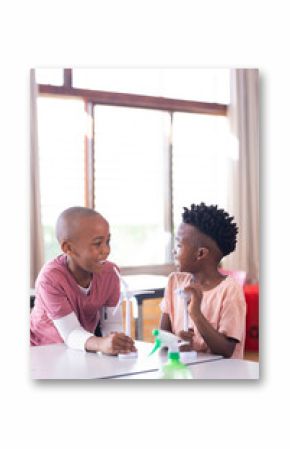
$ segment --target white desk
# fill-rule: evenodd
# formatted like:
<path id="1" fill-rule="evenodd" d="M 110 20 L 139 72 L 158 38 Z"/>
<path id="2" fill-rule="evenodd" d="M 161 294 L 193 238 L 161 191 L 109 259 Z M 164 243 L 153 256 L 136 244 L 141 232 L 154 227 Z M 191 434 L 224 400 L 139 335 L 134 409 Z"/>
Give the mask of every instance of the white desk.
<path id="1" fill-rule="evenodd" d="M 96 379 L 113 378 L 152 371 L 157 371 L 162 363 L 167 359 L 166 353 L 159 352 L 147 357 L 154 344 L 136 341 L 136 346 L 138 350 L 138 357 L 134 359 L 120 359 L 115 356 L 110 356 L 99 353 L 91 353 L 69 349 L 63 344 L 59 344 L 40 346 L 35 346 L 30 348 L 31 356 L 31 375 L 33 379 Z M 202 364 L 209 361 L 221 359 L 222 357 L 210 354 L 198 353 L 196 357 L 190 356 L 187 353 L 181 354 L 182 360 L 187 364 Z"/>
<path id="2" fill-rule="evenodd" d="M 259 379 L 259 363 L 255 362 L 237 359 L 221 359 L 199 364 L 190 365 L 189 367 L 193 377 L 193 379 L 200 380 L 208 379 L 215 380 L 213 379 L 234 380 L 250 380 Z M 156 370 L 153 372 L 147 372 L 121 377 L 119 379 L 154 380 L 158 379 Z"/>

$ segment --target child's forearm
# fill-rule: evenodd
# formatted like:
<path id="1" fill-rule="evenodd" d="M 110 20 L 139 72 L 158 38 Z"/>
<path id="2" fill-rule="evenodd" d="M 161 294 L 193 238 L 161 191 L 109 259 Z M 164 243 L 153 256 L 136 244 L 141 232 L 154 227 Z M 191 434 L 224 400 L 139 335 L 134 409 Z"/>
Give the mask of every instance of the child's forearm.
<path id="1" fill-rule="evenodd" d="M 88 351 L 92 351 L 97 352 L 102 350 L 102 343 L 103 337 L 99 337 L 93 336 L 86 341 L 85 345 L 85 349 Z"/>
<path id="2" fill-rule="evenodd" d="M 110 354 L 115 355 L 119 353 L 126 353 L 134 351 L 135 353 L 136 349 L 133 340 L 129 337 L 122 333 L 118 333 L 116 332 L 109 335 L 105 337 L 99 337 L 93 336 L 88 339 L 85 344 L 85 348 L 87 351 L 102 352 L 106 354 Z"/>
<path id="3" fill-rule="evenodd" d="M 192 318 L 199 332 L 205 341 L 209 348 L 212 353 L 224 356 L 225 357 L 231 357 L 235 348 L 236 342 L 228 338 L 224 335 L 215 330 L 212 326 L 206 319 L 201 312 L 193 317 Z"/>
<path id="4" fill-rule="evenodd" d="M 171 321 L 169 315 L 167 313 L 163 313 L 161 317 L 160 324 L 160 329 L 165 331 L 172 332 Z"/>

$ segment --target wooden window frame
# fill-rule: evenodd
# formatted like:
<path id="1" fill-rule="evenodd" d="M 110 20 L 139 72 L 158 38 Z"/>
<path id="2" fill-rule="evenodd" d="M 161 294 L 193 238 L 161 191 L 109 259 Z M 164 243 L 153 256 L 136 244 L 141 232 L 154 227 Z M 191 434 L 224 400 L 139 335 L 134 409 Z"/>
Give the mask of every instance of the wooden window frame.
<path id="1" fill-rule="evenodd" d="M 118 106 L 140 108 L 164 110 L 171 112 L 181 112 L 201 114 L 216 115 L 226 116 L 228 112 L 228 105 L 224 104 L 202 102 L 185 100 L 174 99 L 163 97 L 159 97 L 113 92 L 102 91 L 83 89 L 65 86 L 55 86 L 43 84 L 38 84 L 38 91 L 40 95 L 53 95 L 65 97 L 77 97 L 94 104 L 103 105 Z"/>
<path id="2" fill-rule="evenodd" d="M 228 112 L 228 105 L 215 103 L 175 99 L 171 98 L 114 92 L 77 88 L 73 87 L 73 69 L 64 69 L 64 82 L 62 86 L 57 86 L 45 84 L 37 84 L 39 96 L 56 96 L 60 98 L 76 98 L 84 100 L 85 110 L 87 114 L 88 126 L 86 135 L 84 139 L 85 175 L 85 206 L 95 208 L 94 185 L 94 156 L 95 152 L 94 143 L 94 106 L 99 105 L 116 106 L 138 108 L 165 111 L 169 112 L 171 116 L 171 125 L 174 112 L 178 112 L 222 116 L 227 116 Z M 165 162 L 168 176 L 168 181 L 165 187 L 166 203 L 168 206 L 165 212 L 165 230 L 172 233 L 173 227 L 172 194 L 172 143 L 171 136 L 168 145 L 168 155 Z M 166 275 L 174 269 L 172 262 L 168 264 L 146 266 L 130 267 L 122 267 L 122 274 L 154 273 Z M 172 251 L 174 243 L 172 238 L 167 250 L 167 254 Z"/>

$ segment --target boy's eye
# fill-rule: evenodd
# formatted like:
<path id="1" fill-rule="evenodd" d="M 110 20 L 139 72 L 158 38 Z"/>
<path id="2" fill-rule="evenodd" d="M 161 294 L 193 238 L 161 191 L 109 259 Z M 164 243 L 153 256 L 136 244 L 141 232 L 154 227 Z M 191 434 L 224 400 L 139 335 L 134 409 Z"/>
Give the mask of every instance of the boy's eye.
<path id="1" fill-rule="evenodd" d="M 99 247 L 102 245 L 102 241 L 98 241 L 100 242 L 96 242 L 95 241 L 94 246 Z M 106 243 L 107 246 L 111 245 L 110 244 L 110 240 L 107 240 Z"/>

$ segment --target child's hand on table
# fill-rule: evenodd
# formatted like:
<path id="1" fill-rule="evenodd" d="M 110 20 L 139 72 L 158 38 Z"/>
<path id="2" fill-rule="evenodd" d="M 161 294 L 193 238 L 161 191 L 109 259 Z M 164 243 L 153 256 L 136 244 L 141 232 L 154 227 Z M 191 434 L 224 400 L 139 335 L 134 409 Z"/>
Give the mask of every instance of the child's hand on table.
<path id="1" fill-rule="evenodd" d="M 102 338 L 102 340 L 100 343 L 100 351 L 106 354 L 116 355 L 120 353 L 124 354 L 131 352 L 136 352 L 136 348 L 132 339 L 123 333 L 119 333 L 115 332 L 107 336 Z"/>

